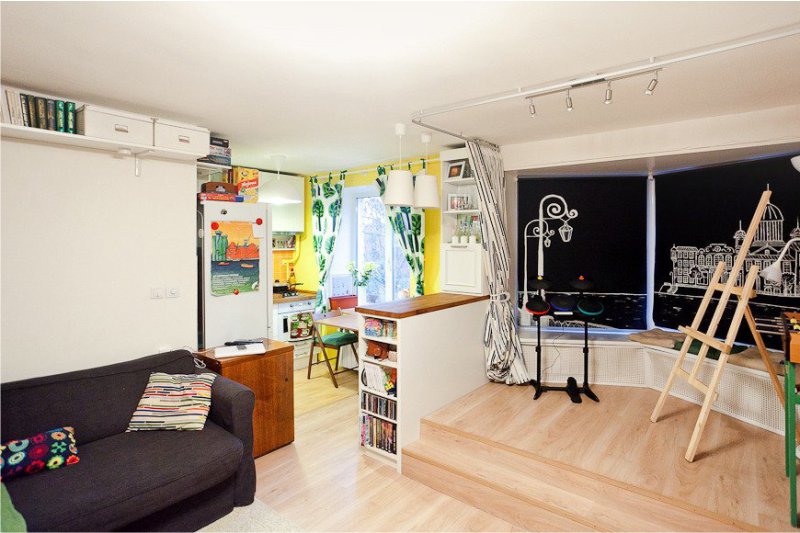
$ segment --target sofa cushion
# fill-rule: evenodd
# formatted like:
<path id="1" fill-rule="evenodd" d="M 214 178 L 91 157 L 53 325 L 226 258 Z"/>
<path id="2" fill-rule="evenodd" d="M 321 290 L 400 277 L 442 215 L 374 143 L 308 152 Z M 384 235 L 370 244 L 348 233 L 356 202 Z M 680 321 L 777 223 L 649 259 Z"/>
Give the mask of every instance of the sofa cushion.
<path id="1" fill-rule="evenodd" d="M 162 430 L 202 430 L 210 411 L 212 385 L 216 376 L 214 373 L 190 374 L 168 374 L 154 371 L 150 376 L 147 386 L 137 407 L 131 418 L 127 431 Z"/>
<path id="2" fill-rule="evenodd" d="M 72 427 L 64 427 L 43 432 L 21 439 L 10 441 L 0 446 L 0 471 L 3 480 L 7 481 L 15 477 L 34 474 L 44 471 L 77 464 L 79 460 L 74 431 Z"/>
<path id="3" fill-rule="evenodd" d="M 0 420 L 0 442 L 19 439 L 46 429 L 68 426 L 75 428 L 81 446 L 92 441 L 124 432 L 147 384 L 151 372 L 163 372 L 175 374 L 188 374 L 194 372 L 194 363 L 191 351 L 181 350 L 158 354 L 117 364 L 68 373 L 1 384 L 0 389 L 2 400 L 2 416 Z"/>
<path id="4" fill-rule="evenodd" d="M 12 480 L 6 485 L 16 507 L 25 518 L 30 530 L 90 531 L 115 529 L 176 503 L 219 483 L 235 473 L 241 461 L 243 447 L 241 441 L 209 420 L 202 431 L 147 431 L 122 433 L 81 446 L 81 462 L 74 466 Z"/>

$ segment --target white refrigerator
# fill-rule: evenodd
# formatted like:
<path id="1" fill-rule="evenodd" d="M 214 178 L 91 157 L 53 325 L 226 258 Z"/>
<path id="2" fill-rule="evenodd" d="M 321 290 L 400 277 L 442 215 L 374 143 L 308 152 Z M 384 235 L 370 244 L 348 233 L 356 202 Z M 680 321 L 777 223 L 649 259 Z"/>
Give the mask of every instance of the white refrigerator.
<path id="1" fill-rule="evenodd" d="M 272 242 L 269 206 L 263 203 L 200 201 L 198 211 L 198 235 L 199 321 L 198 342 L 200 349 L 220 346 L 229 341 L 267 337 L 271 337 L 272 315 Z"/>

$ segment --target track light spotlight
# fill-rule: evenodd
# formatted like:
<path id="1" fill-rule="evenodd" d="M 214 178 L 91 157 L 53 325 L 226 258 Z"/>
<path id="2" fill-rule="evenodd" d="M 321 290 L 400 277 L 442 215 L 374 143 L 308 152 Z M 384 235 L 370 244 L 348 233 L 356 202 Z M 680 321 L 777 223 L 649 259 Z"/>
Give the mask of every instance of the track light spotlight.
<path id="1" fill-rule="evenodd" d="M 535 105 L 534 105 L 532 101 L 529 101 L 529 112 L 531 117 L 535 117 L 536 113 Z"/>
<path id="2" fill-rule="evenodd" d="M 608 82 L 608 84 L 607 88 L 605 92 L 605 98 L 604 103 L 607 105 L 612 103 L 612 95 L 611 82 Z"/>
<path id="3" fill-rule="evenodd" d="M 566 101 L 566 108 L 569 113 L 573 110 L 573 105 L 572 98 L 571 98 L 569 90 L 567 90 Z"/>
<path id="4" fill-rule="evenodd" d="M 655 77 L 651 79 L 645 91 L 644 92 L 645 95 L 652 95 L 658 83 L 658 71 L 655 72 Z"/>

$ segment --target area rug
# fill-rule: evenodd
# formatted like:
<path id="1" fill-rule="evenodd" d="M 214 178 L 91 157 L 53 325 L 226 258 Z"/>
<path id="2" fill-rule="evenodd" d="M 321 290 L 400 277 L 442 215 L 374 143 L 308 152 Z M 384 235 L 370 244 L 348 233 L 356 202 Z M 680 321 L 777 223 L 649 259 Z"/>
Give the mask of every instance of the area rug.
<path id="1" fill-rule="evenodd" d="M 229 514 L 203 528 L 200 532 L 268 532 L 291 531 L 303 531 L 297 525 L 286 519 L 269 506 L 257 499 L 252 504 L 245 507 L 237 507 Z"/>

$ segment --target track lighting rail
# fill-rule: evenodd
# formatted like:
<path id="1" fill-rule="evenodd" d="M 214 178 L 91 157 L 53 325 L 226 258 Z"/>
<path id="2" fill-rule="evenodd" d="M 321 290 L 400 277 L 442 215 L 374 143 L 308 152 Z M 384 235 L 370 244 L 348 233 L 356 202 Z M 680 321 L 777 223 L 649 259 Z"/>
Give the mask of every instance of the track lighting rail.
<path id="1" fill-rule="evenodd" d="M 519 89 L 471 99 L 441 106 L 422 109 L 412 115 L 413 122 L 426 127 L 452 135 L 452 133 L 422 123 L 421 119 L 432 116 L 517 98 L 526 98 L 562 92 L 582 86 L 613 81 L 654 72 L 675 64 L 789 37 L 800 35 L 800 23 L 785 27 L 697 49 L 686 51 L 658 59 L 654 58 L 631 66 L 621 67 L 609 71 L 546 83 L 542 85 Z M 466 139 L 458 134 L 453 136 Z"/>

